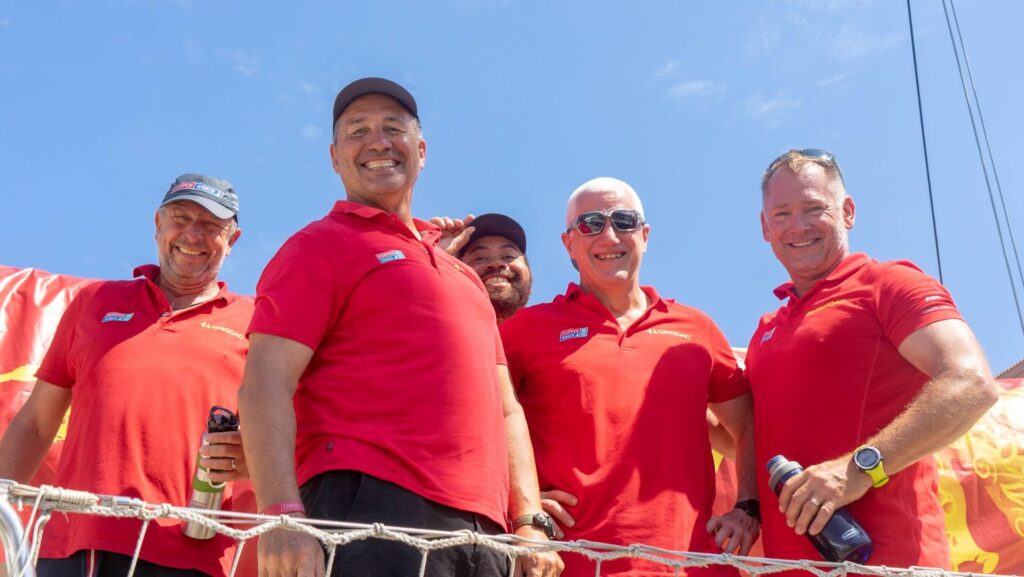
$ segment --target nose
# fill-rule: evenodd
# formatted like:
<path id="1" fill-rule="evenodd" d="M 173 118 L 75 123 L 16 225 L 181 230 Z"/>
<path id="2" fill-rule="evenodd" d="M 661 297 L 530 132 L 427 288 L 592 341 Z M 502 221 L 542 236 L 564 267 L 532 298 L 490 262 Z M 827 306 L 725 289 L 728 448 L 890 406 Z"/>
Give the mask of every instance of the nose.
<path id="1" fill-rule="evenodd" d="M 485 270 L 489 271 L 494 270 L 499 270 L 503 269 L 508 268 L 508 264 L 501 259 L 496 257 L 488 258 L 485 264 Z"/>
<path id="2" fill-rule="evenodd" d="M 375 130 L 373 133 L 368 145 L 371 150 L 380 152 L 390 150 L 392 146 L 390 139 L 386 133 L 382 130 Z"/>

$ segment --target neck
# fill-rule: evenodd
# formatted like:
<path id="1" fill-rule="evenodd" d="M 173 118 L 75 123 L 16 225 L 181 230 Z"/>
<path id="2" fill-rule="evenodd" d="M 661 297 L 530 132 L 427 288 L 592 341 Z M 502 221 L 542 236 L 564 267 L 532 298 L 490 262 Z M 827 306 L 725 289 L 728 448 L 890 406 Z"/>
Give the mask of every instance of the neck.
<path id="1" fill-rule="evenodd" d="M 186 308 L 206 302 L 216 297 L 219 293 L 220 289 L 216 280 L 206 285 L 193 287 L 183 286 L 167 281 L 162 274 L 157 280 L 157 285 L 166 297 L 173 311 Z"/>
<path id="2" fill-rule="evenodd" d="M 349 201 L 379 209 L 392 215 L 399 219 L 413 234 L 418 239 L 422 238 L 414 223 L 411 211 L 412 190 L 406 193 L 393 195 L 368 202 L 364 199 L 360 199 L 348 197 Z"/>
<path id="3" fill-rule="evenodd" d="M 592 290 L 585 285 L 581 283 L 581 287 L 584 291 L 594 295 L 619 323 L 624 328 L 628 326 L 643 314 L 649 305 L 648 298 L 638 284 L 634 283 L 627 289 L 618 291 Z"/>

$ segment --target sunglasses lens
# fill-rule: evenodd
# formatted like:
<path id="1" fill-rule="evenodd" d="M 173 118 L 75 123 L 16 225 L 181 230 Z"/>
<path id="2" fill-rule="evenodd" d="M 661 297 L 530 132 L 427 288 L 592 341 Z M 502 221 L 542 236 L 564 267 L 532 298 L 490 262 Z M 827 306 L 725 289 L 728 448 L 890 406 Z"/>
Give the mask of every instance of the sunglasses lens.
<path id="1" fill-rule="evenodd" d="M 599 212 L 584 213 L 578 217 L 576 227 L 579 232 L 584 235 L 592 235 L 600 233 L 604 227 L 606 219 L 605 215 Z"/>
<path id="2" fill-rule="evenodd" d="M 636 230 L 640 223 L 639 213 L 629 210 L 616 210 L 611 215 L 612 224 L 617 231 L 626 232 Z"/>

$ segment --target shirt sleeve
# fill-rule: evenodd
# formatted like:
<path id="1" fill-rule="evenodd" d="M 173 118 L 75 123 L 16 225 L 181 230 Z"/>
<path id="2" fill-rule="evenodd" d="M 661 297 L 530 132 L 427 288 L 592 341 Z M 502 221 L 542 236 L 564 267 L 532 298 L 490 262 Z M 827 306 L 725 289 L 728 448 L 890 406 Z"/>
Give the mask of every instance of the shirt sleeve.
<path id="1" fill-rule="evenodd" d="M 263 333 L 293 340 L 315 350 L 332 326 L 348 297 L 344 273 L 310 235 L 301 231 L 286 242 L 265 268 L 257 285 L 254 314 L 246 334 Z"/>
<path id="2" fill-rule="evenodd" d="M 517 393 L 522 389 L 523 382 L 523 370 L 518 339 L 520 333 L 517 329 L 520 323 L 516 319 L 524 313 L 520 312 L 499 326 L 499 334 L 503 344 L 503 356 L 505 357 L 512 381 L 513 387 Z"/>
<path id="3" fill-rule="evenodd" d="M 739 366 L 736 358 L 725 336 L 709 317 L 709 338 L 708 342 L 709 352 L 712 358 L 712 368 L 710 378 L 708 402 L 717 403 L 737 398 L 750 391 L 748 380 Z"/>
<path id="4" fill-rule="evenodd" d="M 904 261 L 897 261 L 880 265 L 876 284 L 876 303 L 879 321 L 886 336 L 897 348 L 911 334 L 917 330 L 937 321 L 962 318 L 949 292 L 935 279 L 926 274 L 910 262 Z"/>
<path id="5" fill-rule="evenodd" d="M 85 296 L 92 291 L 82 291 L 69 305 L 63 314 L 58 324 L 56 331 L 39 368 L 36 372 L 36 378 L 60 387 L 69 388 L 75 384 L 77 372 L 72 353 L 83 303 L 89 299 Z"/>

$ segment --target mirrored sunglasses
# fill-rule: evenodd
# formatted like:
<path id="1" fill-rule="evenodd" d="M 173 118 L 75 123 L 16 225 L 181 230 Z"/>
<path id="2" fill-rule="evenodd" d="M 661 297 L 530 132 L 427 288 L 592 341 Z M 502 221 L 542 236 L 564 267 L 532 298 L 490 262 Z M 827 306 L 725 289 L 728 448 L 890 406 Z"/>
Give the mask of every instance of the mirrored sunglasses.
<path id="1" fill-rule="evenodd" d="M 584 236 L 597 235 L 603 231 L 607 221 L 610 220 L 614 229 L 619 232 L 632 232 L 640 228 L 644 221 L 638 211 L 629 209 L 617 209 L 605 212 L 595 211 L 581 214 L 574 219 L 567 231 L 568 233 L 574 229 Z"/>

